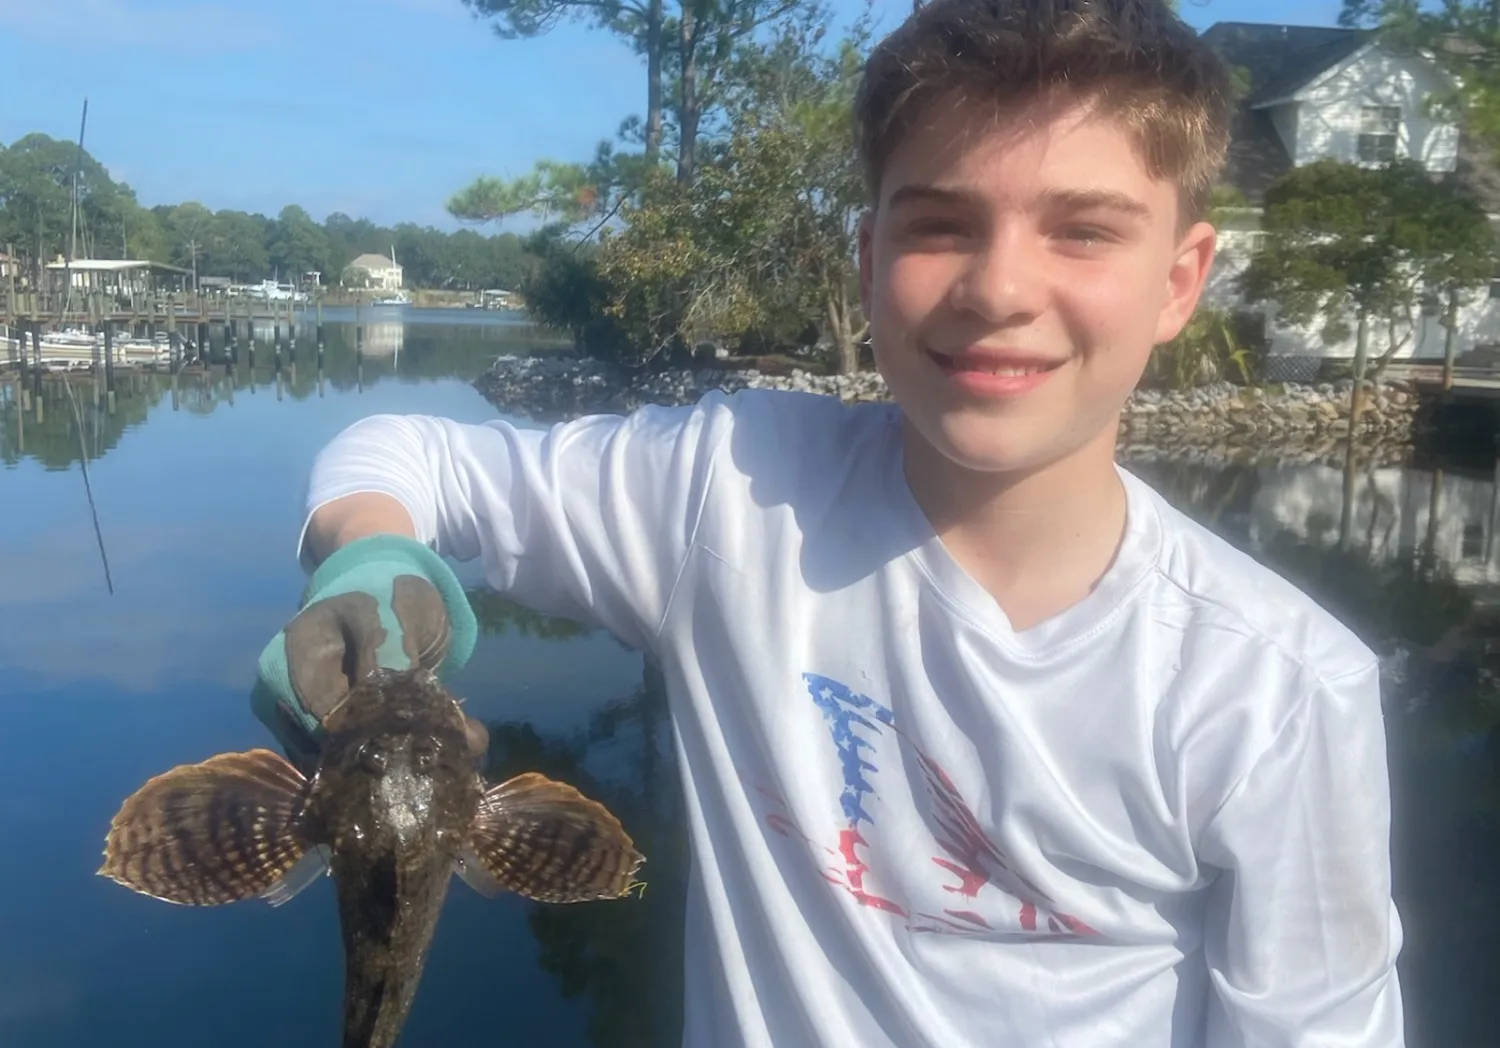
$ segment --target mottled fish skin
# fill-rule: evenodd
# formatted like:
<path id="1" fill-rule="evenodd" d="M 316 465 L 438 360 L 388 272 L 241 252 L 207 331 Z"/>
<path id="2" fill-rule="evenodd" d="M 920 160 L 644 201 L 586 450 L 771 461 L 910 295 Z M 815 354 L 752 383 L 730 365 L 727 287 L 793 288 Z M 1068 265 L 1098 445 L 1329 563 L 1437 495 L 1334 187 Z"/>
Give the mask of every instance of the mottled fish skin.
<path id="1" fill-rule="evenodd" d="M 395 1042 L 411 1005 L 454 870 L 484 792 L 469 751 L 461 709 L 431 675 L 380 673 L 364 681 L 326 720 L 327 739 L 309 792 L 305 821 L 307 835 L 328 845 L 330 872 L 335 880 L 345 953 L 346 975 L 343 1044 L 346 1048 L 385 1048 Z"/>
<path id="2" fill-rule="evenodd" d="M 542 902 L 563 903 L 619 898 L 642 886 L 633 876 L 644 861 L 618 820 L 601 804 L 539 773 L 524 773 L 491 787 L 479 775 L 460 705 L 430 671 L 377 671 L 359 682 L 324 720 L 325 738 L 311 779 L 268 749 L 223 754 L 152 777 L 124 802 L 111 824 L 99 873 L 136 892 L 180 905 L 216 905 L 258 897 L 281 906 L 326 871 L 335 881 L 345 955 L 344 1048 L 390 1048 L 400 1034 L 422 975 L 429 947 L 454 872 L 485 896 L 508 891 Z"/>

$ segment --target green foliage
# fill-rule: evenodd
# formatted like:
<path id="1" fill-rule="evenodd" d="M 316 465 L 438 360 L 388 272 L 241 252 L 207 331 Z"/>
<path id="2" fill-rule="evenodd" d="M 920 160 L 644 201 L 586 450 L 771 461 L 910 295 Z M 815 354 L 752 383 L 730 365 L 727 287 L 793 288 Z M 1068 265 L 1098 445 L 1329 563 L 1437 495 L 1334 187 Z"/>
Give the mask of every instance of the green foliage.
<path id="1" fill-rule="evenodd" d="M 41 134 L 29 134 L 0 151 L 0 243 L 12 243 L 19 252 L 45 261 L 66 254 L 73 242 L 72 183 L 74 168 L 78 164 L 78 202 L 77 250 L 81 256 L 95 251 L 113 253 L 127 248 L 133 218 L 139 207 L 130 188 L 114 182 L 102 165 L 85 151 L 80 164 L 78 145 Z"/>
<path id="2" fill-rule="evenodd" d="M 590 172 L 614 225 L 599 232 L 597 252 L 579 256 L 575 247 L 559 247 L 540 264 L 525 295 L 536 320 L 571 331 L 591 351 L 637 366 L 678 358 L 701 340 L 725 341 L 755 351 L 806 345 L 822 332 L 836 349 L 843 370 L 854 370 L 863 325 L 859 322 L 855 250 L 858 220 L 867 200 L 848 116 L 867 28 L 862 22 L 832 48 L 823 49 L 829 32 L 819 7 L 807 6 L 763 41 L 738 41 L 716 90 L 725 129 L 704 141 L 691 182 L 673 176 L 662 167 L 634 168 L 625 176 L 597 161 Z M 544 179 L 495 187 L 493 200 L 510 209 L 531 198 L 549 199 L 549 185 L 565 191 L 574 183 L 553 166 Z M 482 193 L 458 200 L 461 209 L 486 210 Z M 592 303 L 601 311 L 591 323 Z M 563 225 L 580 216 L 563 214 Z"/>
<path id="3" fill-rule="evenodd" d="M 1262 374 L 1260 347 L 1254 345 L 1244 329 L 1246 319 L 1227 310 L 1199 308 L 1174 339 L 1155 348 L 1143 376 L 1142 387 L 1180 390 L 1217 381 L 1229 381 L 1245 385 L 1257 384 Z"/>
<path id="4" fill-rule="evenodd" d="M 571 335 L 576 347 L 601 358 L 622 361 L 628 358 L 630 339 L 618 318 L 608 312 L 613 289 L 600 270 L 597 246 L 589 243 L 571 243 L 561 238 L 555 229 L 536 235 L 529 246 L 539 261 L 519 287 L 528 314 L 535 323 Z"/>
<path id="5" fill-rule="evenodd" d="M 319 272 L 331 283 L 359 253 L 388 254 L 394 245 L 407 286 L 462 290 L 517 286 L 530 264 L 520 238 L 510 232 L 487 238 L 468 229 L 450 233 L 405 223 L 390 228 L 335 212 L 319 225 L 301 206 L 289 205 L 274 218 L 232 210 L 213 211 L 197 202 L 142 208 L 129 186 L 112 180 L 105 168 L 84 150 L 80 171 L 77 256 L 146 258 L 195 270 L 199 276 L 225 277 L 240 282 L 257 282 L 274 274 L 291 282 L 308 272 Z M 7 243 L 26 258 L 48 260 L 66 253 L 72 236 L 71 178 L 78 151 L 76 144 L 33 133 L 0 150 L 0 250 Z"/>
<path id="6" fill-rule="evenodd" d="M 1460 295 L 1488 280 L 1500 259 L 1483 207 L 1460 185 L 1436 180 L 1411 160 L 1375 168 L 1324 160 L 1289 170 L 1267 190 L 1262 225 L 1266 239 L 1242 277 L 1242 288 L 1249 302 L 1275 302 L 1281 319 L 1301 326 L 1321 321 L 1323 338 L 1345 340 L 1358 322 L 1412 328 L 1424 293 Z"/>

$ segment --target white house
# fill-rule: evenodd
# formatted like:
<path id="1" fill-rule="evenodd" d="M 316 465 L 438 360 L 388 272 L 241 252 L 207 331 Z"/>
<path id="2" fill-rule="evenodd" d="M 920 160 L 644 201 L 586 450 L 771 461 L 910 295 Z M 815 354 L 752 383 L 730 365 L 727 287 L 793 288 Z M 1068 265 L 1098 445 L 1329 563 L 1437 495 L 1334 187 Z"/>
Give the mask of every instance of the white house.
<path id="1" fill-rule="evenodd" d="M 1241 192 L 1251 206 L 1228 214 L 1221 226 L 1220 251 L 1204 294 L 1204 305 L 1245 310 L 1264 319 L 1270 378 L 1311 378 L 1323 360 L 1353 357 L 1354 336 L 1336 344 L 1323 338 L 1316 324 L 1306 329 L 1275 321 L 1275 308 L 1246 307 L 1233 283 L 1247 265 L 1258 237 L 1260 206 L 1267 188 L 1283 171 L 1324 158 L 1372 166 L 1398 158 L 1417 158 L 1437 179 L 1456 179 L 1474 188 L 1494 224 L 1500 221 L 1500 176 L 1495 165 L 1453 124 L 1429 113 L 1426 97 L 1447 85 L 1446 75 L 1424 56 L 1387 49 L 1369 30 L 1226 22 L 1213 25 L 1202 36 L 1228 63 L 1249 77 L 1249 88 L 1235 115 L 1223 183 Z M 1500 288 L 1499 284 L 1459 311 L 1457 353 L 1500 343 Z M 1397 340 L 1407 335 L 1396 359 L 1442 361 L 1447 335 L 1434 302 L 1411 329 L 1396 332 Z M 1372 357 L 1390 348 L 1390 337 L 1383 324 L 1370 328 L 1369 351 Z"/>
<path id="2" fill-rule="evenodd" d="M 363 270 L 368 274 L 369 287 L 380 290 L 399 290 L 402 286 L 402 267 L 394 260 L 394 252 L 390 258 L 372 253 L 367 253 L 357 257 L 349 264 L 349 268 Z"/>

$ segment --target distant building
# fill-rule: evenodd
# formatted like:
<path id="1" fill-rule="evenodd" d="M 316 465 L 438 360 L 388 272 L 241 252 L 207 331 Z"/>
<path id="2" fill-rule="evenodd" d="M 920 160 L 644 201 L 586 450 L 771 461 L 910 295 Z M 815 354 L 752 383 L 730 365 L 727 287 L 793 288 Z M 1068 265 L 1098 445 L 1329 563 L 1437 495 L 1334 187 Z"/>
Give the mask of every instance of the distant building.
<path id="1" fill-rule="evenodd" d="M 1247 79 L 1248 92 L 1236 107 L 1223 183 L 1241 193 L 1247 206 L 1227 209 L 1219 224 L 1218 251 L 1202 302 L 1258 318 L 1264 325 L 1270 379 L 1312 378 L 1324 360 L 1351 358 L 1355 348 L 1353 335 L 1337 344 L 1321 337 L 1320 324 L 1302 326 L 1278 321 L 1275 305 L 1249 307 L 1234 284 L 1262 241 L 1260 220 L 1266 189 L 1277 177 L 1295 167 L 1326 158 L 1362 166 L 1379 166 L 1399 157 L 1418 160 L 1436 180 L 1460 183 L 1475 191 L 1493 226 L 1500 225 L 1500 163 L 1449 115 L 1428 110 L 1425 100 L 1450 82 L 1428 54 L 1406 52 L 1366 30 L 1221 21 L 1204 32 L 1203 40 Z M 1458 355 L 1500 342 L 1500 276 L 1487 294 L 1460 309 L 1457 337 Z M 1444 359 L 1445 333 L 1438 303 L 1427 301 L 1407 342 L 1395 355 L 1397 359 L 1432 362 Z M 1385 325 L 1376 325 L 1368 342 L 1372 358 L 1390 346 Z"/>
<path id="2" fill-rule="evenodd" d="M 59 258 L 45 265 L 47 285 L 59 290 L 70 284 L 73 289 L 84 292 L 101 292 L 125 301 L 139 295 L 169 292 L 184 292 L 190 289 L 191 270 L 143 259 L 74 259 L 70 262 Z"/>
<path id="3" fill-rule="evenodd" d="M 394 259 L 372 253 L 357 256 L 349 265 L 348 269 L 363 270 L 367 275 L 369 288 L 379 290 L 398 290 L 402 288 L 403 269 Z"/>

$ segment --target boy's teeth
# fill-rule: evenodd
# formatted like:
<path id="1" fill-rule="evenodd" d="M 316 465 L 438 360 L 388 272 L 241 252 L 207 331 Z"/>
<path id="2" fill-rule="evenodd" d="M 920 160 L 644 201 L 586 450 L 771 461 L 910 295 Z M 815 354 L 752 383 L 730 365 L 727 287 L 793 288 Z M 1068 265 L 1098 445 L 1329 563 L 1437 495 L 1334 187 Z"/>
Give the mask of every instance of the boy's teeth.
<path id="1" fill-rule="evenodd" d="M 1041 367 L 1026 367 L 1010 366 L 988 365 L 977 362 L 973 362 L 966 365 L 960 364 L 969 370 L 976 370 L 995 375 L 1012 376 L 1026 375 L 1042 371 Z"/>

